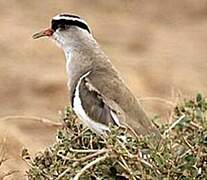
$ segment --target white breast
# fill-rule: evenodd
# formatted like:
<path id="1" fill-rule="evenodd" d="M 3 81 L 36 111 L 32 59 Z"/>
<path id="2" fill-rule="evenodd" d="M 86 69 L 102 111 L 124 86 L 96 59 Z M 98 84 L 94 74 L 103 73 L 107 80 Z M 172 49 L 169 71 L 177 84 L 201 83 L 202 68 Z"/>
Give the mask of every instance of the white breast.
<path id="1" fill-rule="evenodd" d="M 76 114 L 80 120 L 88 126 L 91 130 L 100 135 L 105 133 L 105 131 L 109 131 L 109 128 L 105 125 L 92 120 L 87 114 L 83 108 L 81 101 L 84 101 L 80 99 L 79 88 L 81 82 L 83 78 L 84 78 L 91 73 L 89 72 L 88 72 L 82 76 L 79 80 L 75 89 L 75 93 L 73 103 L 73 109 Z"/>

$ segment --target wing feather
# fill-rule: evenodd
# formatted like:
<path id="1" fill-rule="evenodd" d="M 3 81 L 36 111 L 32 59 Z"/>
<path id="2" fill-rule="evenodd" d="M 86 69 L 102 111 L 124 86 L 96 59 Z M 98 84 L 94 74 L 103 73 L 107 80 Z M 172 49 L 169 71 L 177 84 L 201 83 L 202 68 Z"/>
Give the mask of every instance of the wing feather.
<path id="1" fill-rule="evenodd" d="M 106 99 L 92 84 L 87 76 L 86 76 L 82 78 L 80 83 L 79 86 L 79 94 L 81 101 L 82 106 L 85 111 L 87 114 L 93 121 L 101 123 L 107 125 L 109 125 L 109 123 L 114 124 L 120 126 L 120 123 L 117 115 L 118 113 L 108 104 Z"/>

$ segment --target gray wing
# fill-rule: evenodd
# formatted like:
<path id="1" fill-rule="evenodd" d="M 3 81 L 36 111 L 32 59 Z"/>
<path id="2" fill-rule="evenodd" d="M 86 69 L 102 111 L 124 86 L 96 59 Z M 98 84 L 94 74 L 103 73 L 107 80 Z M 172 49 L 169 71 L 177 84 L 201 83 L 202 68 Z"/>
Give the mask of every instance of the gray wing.
<path id="1" fill-rule="evenodd" d="M 109 125 L 109 123 L 114 124 L 120 126 L 120 125 L 117 114 L 118 114 L 106 101 L 106 99 L 91 83 L 87 76 L 81 80 L 79 88 L 79 97 L 81 101 L 81 104 L 84 110 L 89 117 L 93 120 L 100 123 L 107 125 Z"/>

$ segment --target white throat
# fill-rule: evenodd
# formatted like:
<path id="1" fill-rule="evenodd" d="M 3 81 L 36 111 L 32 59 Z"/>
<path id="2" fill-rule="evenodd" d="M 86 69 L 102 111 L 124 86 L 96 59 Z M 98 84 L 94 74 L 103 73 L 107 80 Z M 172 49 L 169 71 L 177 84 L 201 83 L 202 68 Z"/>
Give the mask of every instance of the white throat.
<path id="1" fill-rule="evenodd" d="M 66 59 L 66 71 L 69 77 L 71 77 L 71 70 L 70 72 L 69 67 L 73 66 L 72 65 L 71 61 L 72 63 L 72 57 L 73 53 L 72 55 L 72 49 L 68 48 L 65 50 L 64 51 Z"/>

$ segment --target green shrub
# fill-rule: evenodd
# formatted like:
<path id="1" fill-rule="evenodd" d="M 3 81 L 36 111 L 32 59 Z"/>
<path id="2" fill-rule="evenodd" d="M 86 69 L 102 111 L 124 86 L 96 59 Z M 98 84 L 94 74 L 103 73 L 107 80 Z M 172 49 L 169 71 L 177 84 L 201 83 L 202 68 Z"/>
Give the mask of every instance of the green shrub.
<path id="1" fill-rule="evenodd" d="M 135 136 L 132 130 L 127 128 L 123 128 L 111 127 L 111 132 L 105 137 L 100 137 L 91 132 L 89 129 L 84 129 L 72 112 L 69 107 L 66 108 L 61 119 L 63 123 L 63 127 L 56 135 L 57 139 L 55 143 L 44 151 L 37 154 L 34 158 L 30 157 L 27 149 L 23 149 L 22 156 L 27 163 L 29 167 L 27 174 L 28 179 L 42 180 L 59 179 L 63 180 L 66 179 L 114 179 L 130 179 L 134 180 L 141 179 L 176 179 L 180 180 L 197 179 L 207 179 L 207 114 L 207 102 L 199 93 L 194 100 L 186 100 L 178 104 L 174 110 L 173 119 L 173 123 L 169 125 L 162 125 L 159 129 L 162 134 L 163 138 L 160 142 L 155 145 L 153 136 Z"/>

